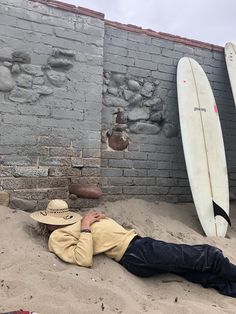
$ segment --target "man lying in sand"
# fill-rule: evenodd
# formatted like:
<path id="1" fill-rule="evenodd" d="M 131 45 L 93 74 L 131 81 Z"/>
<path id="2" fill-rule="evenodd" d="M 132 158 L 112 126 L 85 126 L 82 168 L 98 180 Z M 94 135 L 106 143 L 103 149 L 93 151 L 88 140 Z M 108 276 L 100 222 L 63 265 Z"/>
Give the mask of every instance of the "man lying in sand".
<path id="1" fill-rule="evenodd" d="M 67 203 L 62 200 L 56 199 L 49 202 L 46 210 L 35 212 L 30 215 L 35 220 L 46 226 L 50 234 L 48 244 L 50 251 L 54 253 L 61 259 L 66 262 L 86 267 L 92 267 L 93 256 L 102 253 L 118 262 L 130 272 L 138 276 L 145 277 L 161 274 L 168 272 L 179 275 L 192 282 L 201 284 L 205 288 L 214 288 L 224 295 L 236 297 L 236 265 L 229 262 L 228 258 L 224 257 L 221 250 L 215 247 L 208 245 L 190 245 L 169 243 L 147 237 L 141 237 L 132 229 L 128 231 L 112 219 L 107 217 L 102 212 L 89 212 L 82 217 L 77 213 L 69 211 Z"/>

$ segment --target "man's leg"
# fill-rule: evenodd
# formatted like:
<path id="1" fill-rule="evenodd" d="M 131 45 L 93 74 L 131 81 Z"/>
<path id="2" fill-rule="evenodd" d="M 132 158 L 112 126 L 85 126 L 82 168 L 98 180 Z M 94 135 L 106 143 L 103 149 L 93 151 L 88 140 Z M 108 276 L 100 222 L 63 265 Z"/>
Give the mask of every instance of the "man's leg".
<path id="1" fill-rule="evenodd" d="M 146 237 L 138 240 L 127 250 L 120 262 L 125 268 L 136 275 L 145 277 L 165 272 L 172 272 L 182 276 L 191 281 L 200 283 L 206 287 L 210 287 L 211 285 L 225 295 L 229 290 L 231 295 L 236 295 L 236 284 L 232 282 L 236 280 L 236 266 L 230 263 L 228 259 L 223 256 L 221 250 L 212 246 L 206 245 L 192 245 L 168 243 L 150 238 Z"/>
<path id="2" fill-rule="evenodd" d="M 203 272 L 199 272 L 193 271 L 195 272 L 190 272 L 182 273 L 181 276 L 188 280 L 192 282 L 201 284 L 204 288 L 212 288 L 216 289 L 220 293 L 227 296 L 236 297 L 236 282 L 231 281 L 220 277 L 214 273 L 207 271 Z"/>

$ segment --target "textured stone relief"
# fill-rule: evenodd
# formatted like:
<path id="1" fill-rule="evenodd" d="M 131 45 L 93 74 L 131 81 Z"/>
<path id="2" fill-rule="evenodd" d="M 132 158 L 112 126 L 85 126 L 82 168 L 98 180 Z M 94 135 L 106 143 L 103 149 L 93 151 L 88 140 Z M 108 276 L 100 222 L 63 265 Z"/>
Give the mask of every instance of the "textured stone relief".
<path id="1" fill-rule="evenodd" d="M 116 122 L 111 122 L 112 127 L 107 134 L 109 141 L 109 146 L 114 149 L 119 150 L 126 148 L 125 145 L 119 145 L 122 138 L 125 138 L 124 142 L 128 145 L 128 137 L 127 133 L 146 134 L 157 134 L 162 131 L 167 138 L 176 137 L 178 134 L 178 129 L 172 121 L 169 121 L 166 115 L 166 106 L 158 91 L 159 81 L 152 78 L 139 79 L 120 74 L 105 72 L 104 75 L 103 103 L 105 107 L 109 107 L 113 110 L 113 114 L 117 114 Z M 124 122 L 122 123 L 118 122 L 121 118 L 121 116 Z M 114 142 L 110 140 L 114 138 Z M 117 147 L 118 145 L 119 149 L 113 147 Z"/>
<path id="2" fill-rule="evenodd" d="M 28 53 L 20 51 L 13 51 L 10 47 L 0 48 L 0 92 L 8 93 L 6 97 L 13 102 L 24 103 L 31 103 L 35 102 L 43 95 L 49 95 L 53 93 L 53 87 L 62 87 L 66 80 L 66 72 L 73 67 L 73 61 L 76 53 L 70 50 L 58 49 L 54 49 L 51 56 L 47 59 L 47 64 L 43 66 L 35 65 L 31 64 L 31 57 Z"/>

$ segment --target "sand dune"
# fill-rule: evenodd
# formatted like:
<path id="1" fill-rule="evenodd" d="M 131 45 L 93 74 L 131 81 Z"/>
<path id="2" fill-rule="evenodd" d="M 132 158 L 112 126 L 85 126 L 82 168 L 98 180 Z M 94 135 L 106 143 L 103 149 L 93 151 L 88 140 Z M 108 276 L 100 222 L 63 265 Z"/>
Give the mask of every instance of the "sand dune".
<path id="1" fill-rule="evenodd" d="M 88 269 L 64 263 L 47 250 L 47 244 L 35 231 L 36 223 L 29 218 L 28 213 L 10 209 L 6 207 L 0 207 L 0 262 L 1 266 L 0 279 L 0 312 L 6 312 L 11 310 L 22 309 L 34 311 L 39 314 L 112 313 L 148 313 L 169 314 L 236 313 L 236 299 L 223 296 L 212 289 L 205 289 L 198 285 L 186 281 L 180 277 L 168 274 L 153 278 L 139 278 L 129 273 L 118 264 L 102 255 L 95 257 L 93 267 Z M 236 263 L 236 204 L 231 204 L 231 217 L 233 227 L 229 230 L 226 238 L 208 238 L 204 236 L 193 205 L 189 204 L 180 204 L 176 205 L 164 203 L 155 204 L 135 199 L 108 203 L 99 206 L 102 210 L 128 228 L 135 228 L 142 236 L 146 235 L 177 243 L 207 243 L 219 246 L 229 258 Z"/>

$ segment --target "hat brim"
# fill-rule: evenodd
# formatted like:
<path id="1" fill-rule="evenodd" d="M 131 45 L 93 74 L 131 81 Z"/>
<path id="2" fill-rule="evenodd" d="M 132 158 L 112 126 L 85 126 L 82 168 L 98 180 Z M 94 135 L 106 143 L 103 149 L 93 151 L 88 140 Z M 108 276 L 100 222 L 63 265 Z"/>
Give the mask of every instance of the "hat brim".
<path id="1" fill-rule="evenodd" d="M 35 220 L 41 223 L 53 225 L 67 225 L 75 223 L 81 220 L 82 218 L 83 217 L 79 214 L 71 211 L 68 211 L 66 214 L 67 218 L 60 217 L 56 217 L 51 215 L 44 215 L 45 211 L 36 211 L 38 212 L 31 213 L 30 216 Z"/>

